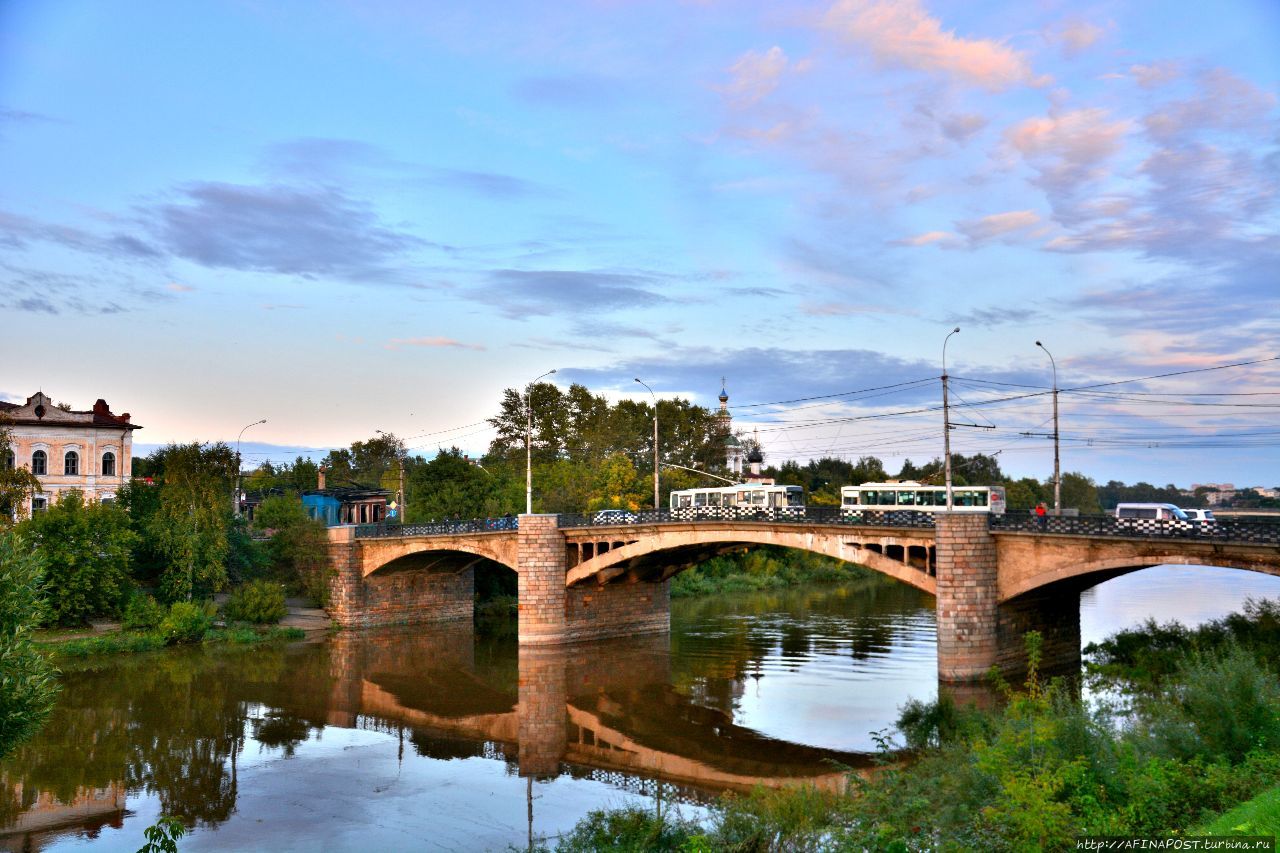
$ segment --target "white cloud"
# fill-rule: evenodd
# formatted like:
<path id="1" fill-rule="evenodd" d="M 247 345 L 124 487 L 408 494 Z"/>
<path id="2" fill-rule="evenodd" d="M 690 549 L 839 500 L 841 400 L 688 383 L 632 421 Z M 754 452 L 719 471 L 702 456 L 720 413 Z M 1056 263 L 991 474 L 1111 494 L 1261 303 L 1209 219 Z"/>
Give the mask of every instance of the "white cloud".
<path id="1" fill-rule="evenodd" d="M 748 106 L 756 103 L 774 91 L 788 66 L 788 59 L 783 49 L 775 45 L 763 54 L 748 50 L 728 69 L 731 79 L 721 90 L 731 101 L 740 106 Z"/>

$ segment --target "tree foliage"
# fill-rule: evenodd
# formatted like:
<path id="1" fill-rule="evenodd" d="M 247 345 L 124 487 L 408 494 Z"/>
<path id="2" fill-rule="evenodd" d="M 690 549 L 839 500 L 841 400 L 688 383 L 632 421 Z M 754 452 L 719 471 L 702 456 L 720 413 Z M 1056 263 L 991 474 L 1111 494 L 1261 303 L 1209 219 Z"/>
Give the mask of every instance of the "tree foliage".
<path id="1" fill-rule="evenodd" d="M 56 671 L 32 645 L 30 632 L 42 619 L 45 604 L 42 592 L 42 555 L 15 531 L 0 531 L 0 759 L 5 758 L 18 745 L 38 730 L 51 711 L 57 694 Z"/>
<path id="2" fill-rule="evenodd" d="M 158 506 L 148 525 L 148 533 L 166 562 L 160 578 L 161 596 L 168 601 L 189 600 L 197 593 L 204 594 L 220 590 L 226 581 L 225 559 L 228 552 L 228 531 L 231 515 L 231 503 L 237 467 L 234 451 L 223 442 L 212 444 L 169 445 L 152 456 L 160 462 L 162 472 Z"/>
<path id="3" fill-rule="evenodd" d="M 127 514 L 116 505 L 85 501 L 81 491 L 64 491 L 55 504 L 24 522 L 20 528 L 33 547 L 39 550 L 45 564 L 44 581 L 48 604 L 48 618 L 52 624 L 68 626 L 82 624 L 92 617 L 119 614 L 130 585 L 131 554 L 136 539 Z"/>
<path id="4" fill-rule="evenodd" d="M 8 527 L 15 519 L 20 520 L 25 513 L 30 497 L 42 491 L 39 481 L 28 468 L 16 465 L 9 467 L 8 460 L 12 451 L 12 437 L 10 431 L 0 421 L 0 529 Z"/>
<path id="5" fill-rule="evenodd" d="M 323 524 L 308 515 L 306 509 L 297 495 L 271 496 L 263 501 L 256 512 L 254 524 L 257 529 L 272 533 L 267 548 L 274 577 L 279 581 L 303 591 L 312 599 L 324 605 L 327 600 L 327 583 L 329 571 L 327 537 Z"/>

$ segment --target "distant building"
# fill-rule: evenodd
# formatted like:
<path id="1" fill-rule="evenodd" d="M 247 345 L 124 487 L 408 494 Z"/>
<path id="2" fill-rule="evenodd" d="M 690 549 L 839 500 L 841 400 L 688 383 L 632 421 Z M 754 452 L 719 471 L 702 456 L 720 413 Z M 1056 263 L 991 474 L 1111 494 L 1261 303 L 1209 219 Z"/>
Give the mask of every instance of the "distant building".
<path id="1" fill-rule="evenodd" d="M 726 470 L 740 478 L 743 471 L 744 450 L 740 442 L 733 433 L 731 415 L 727 408 L 728 396 L 722 377 L 722 389 L 719 396 L 720 407 L 716 415 L 719 433 L 724 436 Z"/>
<path id="2" fill-rule="evenodd" d="M 141 427 L 130 422 L 130 413 L 114 415 L 105 400 L 98 399 L 90 411 L 64 410 L 41 391 L 22 404 L 0 402 L 0 422 L 12 432 L 11 452 L 0 464 L 28 468 L 41 482 L 43 492 L 34 496 L 25 510 L 33 513 L 45 509 L 64 492 L 75 489 L 83 492 L 88 500 L 112 501 L 131 475 L 132 431 Z"/>
<path id="3" fill-rule="evenodd" d="M 310 517 L 321 521 L 327 526 L 375 523 L 385 521 L 387 517 L 387 502 L 391 491 L 352 484 L 342 487 L 327 487 L 325 470 L 321 469 L 318 476 L 318 489 L 302 491 L 301 499 Z"/>

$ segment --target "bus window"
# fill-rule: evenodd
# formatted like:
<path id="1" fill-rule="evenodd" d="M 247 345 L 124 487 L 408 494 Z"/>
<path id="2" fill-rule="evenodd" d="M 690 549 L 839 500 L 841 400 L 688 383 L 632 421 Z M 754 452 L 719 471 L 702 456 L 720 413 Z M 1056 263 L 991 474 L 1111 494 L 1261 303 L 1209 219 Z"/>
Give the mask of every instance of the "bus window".
<path id="1" fill-rule="evenodd" d="M 872 490 L 862 492 L 863 500 L 863 504 L 871 506 L 879 504 L 879 492 Z"/>
<path id="2" fill-rule="evenodd" d="M 707 495 L 704 493 L 700 492 L 694 494 L 694 507 L 706 506 Z"/>
<path id="3" fill-rule="evenodd" d="M 768 494 L 768 505 L 772 508 L 777 508 L 782 506 L 783 495 L 776 492 Z"/>
<path id="4" fill-rule="evenodd" d="M 983 491 L 976 491 L 974 494 L 975 506 L 987 506 L 987 492 Z"/>
<path id="5" fill-rule="evenodd" d="M 721 494 L 712 492 L 708 496 L 708 505 L 714 507 L 719 507 L 721 504 Z"/>
<path id="6" fill-rule="evenodd" d="M 902 490 L 897 493 L 897 505 L 902 506 L 914 506 L 915 504 L 916 492 L 909 490 Z"/>
<path id="7" fill-rule="evenodd" d="M 843 503 L 847 506 L 855 506 L 859 504 L 859 496 L 857 492 L 843 495 Z"/>
<path id="8" fill-rule="evenodd" d="M 765 492 L 761 491 L 753 491 L 751 494 L 752 505 L 762 507 L 765 505 Z"/>
<path id="9" fill-rule="evenodd" d="M 931 490 L 921 490 L 917 492 L 917 504 L 921 506 L 935 506 L 936 491 Z"/>
<path id="10" fill-rule="evenodd" d="M 803 495 L 801 491 L 797 490 L 789 490 L 786 494 L 787 502 L 787 506 L 792 507 L 798 507 L 803 506 Z"/>

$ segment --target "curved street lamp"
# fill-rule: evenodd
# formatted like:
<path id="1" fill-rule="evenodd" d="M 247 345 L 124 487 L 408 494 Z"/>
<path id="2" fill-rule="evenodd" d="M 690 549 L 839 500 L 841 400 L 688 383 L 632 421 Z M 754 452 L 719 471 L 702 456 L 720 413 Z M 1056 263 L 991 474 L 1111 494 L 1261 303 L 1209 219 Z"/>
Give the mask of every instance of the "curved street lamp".
<path id="1" fill-rule="evenodd" d="M 1060 470 L 1059 441 L 1059 395 L 1056 371 L 1056 362 L 1052 355 L 1042 343 L 1038 340 L 1034 343 L 1049 356 L 1053 370 L 1053 391 L 1054 447 L 1054 505 L 1055 515 L 1061 515 L 1060 485 L 1061 483 Z"/>
<path id="2" fill-rule="evenodd" d="M 235 492 L 233 498 L 233 514 L 238 517 L 241 515 L 241 458 L 240 447 L 243 434 L 250 427 L 266 423 L 267 419 L 262 419 L 246 425 L 240 431 L 237 438 L 236 451 L 237 475 Z"/>
<path id="3" fill-rule="evenodd" d="M 526 514 L 532 514 L 531 436 L 532 432 L 532 390 L 540 380 L 557 372 L 553 369 L 535 378 L 529 385 L 526 395 L 527 422 L 526 447 Z"/>
<path id="4" fill-rule="evenodd" d="M 942 354 L 942 382 L 944 421 L 944 459 L 946 510 L 949 512 L 953 510 L 953 500 L 952 477 L 949 435 L 951 427 L 949 420 L 948 383 L 948 376 L 946 366 L 946 349 L 950 336 L 960 332 L 960 327 L 956 326 L 944 339 Z"/>
<path id="5" fill-rule="evenodd" d="M 654 406 L 654 470 L 653 479 L 654 501 L 654 510 L 660 509 L 659 483 L 659 457 L 658 434 L 658 403 L 656 396 L 651 388 L 639 378 L 635 378 L 635 382 L 639 383 L 648 390 L 653 398 Z"/>

